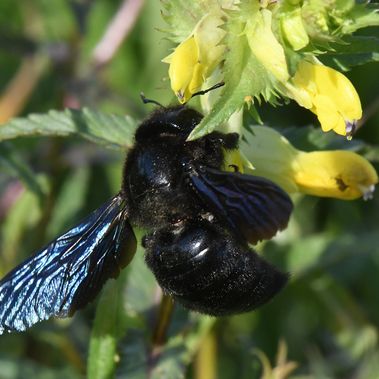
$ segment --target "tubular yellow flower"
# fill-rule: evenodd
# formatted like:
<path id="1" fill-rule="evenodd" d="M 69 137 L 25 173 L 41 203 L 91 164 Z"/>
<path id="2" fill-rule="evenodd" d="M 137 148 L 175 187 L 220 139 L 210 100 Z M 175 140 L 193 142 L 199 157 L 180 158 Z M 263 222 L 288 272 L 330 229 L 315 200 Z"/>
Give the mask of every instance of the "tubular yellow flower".
<path id="1" fill-rule="evenodd" d="M 203 82 L 204 72 L 204 66 L 199 61 L 199 50 L 194 37 L 192 36 L 180 44 L 175 50 L 175 52 L 164 60 L 164 62 L 170 63 L 169 74 L 172 89 L 179 99 L 181 103 L 188 101 L 193 93 L 200 87 Z"/>
<path id="2" fill-rule="evenodd" d="M 294 179 L 297 184 L 300 191 L 311 195 L 331 197 L 347 200 L 355 199 L 363 196 L 365 200 L 371 198 L 378 179 L 377 173 L 371 164 L 364 158 L 355 153 L 348 151 L 337 150 L 337 151 L 298 152 L 296 159 L 293 163 L 293 167 Z"/>
<path id="3" fill-rule="evenodd" d="M 286 87 L 288 91 L 288 95 L 296 101 L 302 106 L 309 109 L 316 114 L 324 132 L 334 130 L 337 134 L 350 136 L 354 130 L 355 123 L 362 117 L 362 110 L 359 97 L 352 83 L 342 74 L 335 70 L 320 64 L 314 64 L 304 61 L 299 64 L 298 70 L 292 79 L 292 83 L 287 82 Z"/>
<path id="4" fill-rule="evenodd" d="M 347 200 L 351 200 L 361 197 L 367 199 L 371 198 L 379 177 L 372 165 L 364 158 L 353 152 L 340 150 L 330 151 L 305 152 L 295 149 L 286 139 L 273 129 L 262 126 L 253 126 L 252 130 L 254 134 L 246 134 L 247 142 L 241 141 L 241 149 L 244 155 L 255 167 L 253 174 L 266 177 L 275 182 L 288 192 L 298 192 L 323 197 L 330 197 Z"/>
<path id="5" fill-rule="evenodd" d="M 185 103 L 191 98 L 192 94 L 199 90 L 206 79 L 220 62 L 224 51 L 224 46 L 219 44 L 225 33 L 219 26 L 223 23 L 220 14 L 204 16 L 196 26 L 192 34 L 177 47 L 172 54 L 163 59 L 163 62 L 170 64 L 169 71 L 169 75 L 171 83 L 171 87 L 181 103 Z"/>

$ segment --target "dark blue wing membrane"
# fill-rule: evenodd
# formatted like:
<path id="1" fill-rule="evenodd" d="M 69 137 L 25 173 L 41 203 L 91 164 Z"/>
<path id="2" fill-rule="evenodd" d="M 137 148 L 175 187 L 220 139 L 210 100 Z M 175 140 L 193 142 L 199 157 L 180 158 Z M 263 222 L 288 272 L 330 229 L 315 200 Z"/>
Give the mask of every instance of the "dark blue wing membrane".
<path id="1" fill-rule="evenodd" d="M 127 220 L 125 206 L 120 195 L 116 196 L 95 211 L 78 225 L 56 239 L 35 255 L 18 266 L 0 281 L 0 334 L 6 331 L 22 331 L 39 321 L 50 318 L 51 316 L 66 317 L 71 315 L 78 309 L 84 306 L 96 296 L 107 279 L 117 276 L 121 268 L 125 267 L 130 261 L 136 251 L 136 240 L 133 232 Z"/>
<path id="2" fill-rule="evenodd" d="M 283 229 L 287 226 L 289 218 L 293 208 L 292 202 L 288 195 L 279 187 L 272 182 L 264 178 L 255 176 L 247 175 L 236 172 L 226 172 L 202 166 L 197 169 L 194 169 L 190 175 L 192 183 L 197 193 L 207 208 L 212 212 L 221 220 L 227 223 L 237 235 L 241 236 L 249 242 L 254 244 L 261 240 L 272 238 L 278 231 Z"/>

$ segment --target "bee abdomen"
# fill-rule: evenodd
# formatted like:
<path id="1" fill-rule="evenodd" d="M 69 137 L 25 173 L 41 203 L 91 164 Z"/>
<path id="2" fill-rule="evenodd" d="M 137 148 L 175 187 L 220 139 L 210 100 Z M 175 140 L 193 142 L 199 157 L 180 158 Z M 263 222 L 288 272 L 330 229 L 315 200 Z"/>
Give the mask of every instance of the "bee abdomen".
<path id="1" fill-rule="evenodd" d="M 185 307 L 205 314 L 217 316 L 227 315 L 250 311 L 267 302 L 285 285 L 288 279 L 288 275 L 280 271 L 258 255 L 243 242 L 238 241 L 235 237 L 215 222 L 211 222 L 204 220 L 189 220 L 179 227 L 165 228 L 145 237 L 146 252 L 145 259 L 147 264 L 154 274 L 162 289 Z"/>

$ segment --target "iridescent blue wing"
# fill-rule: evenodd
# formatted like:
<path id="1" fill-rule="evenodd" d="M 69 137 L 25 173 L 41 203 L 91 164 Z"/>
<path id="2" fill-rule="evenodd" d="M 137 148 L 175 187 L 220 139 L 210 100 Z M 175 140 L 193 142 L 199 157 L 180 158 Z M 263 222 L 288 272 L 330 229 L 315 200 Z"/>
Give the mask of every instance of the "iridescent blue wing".
<path id="1" fill-rule="evenodd" d="M 78 225 L 57 238 L 36 254 L 18 266 L 0 281 L 0 334 L 6 331 L 22 331 L 39 321 L 47 319 L 52 316 L 65 317 L 72 315 L 76 310 L 83 307 L 92 300 L 98 293 L 107 279 L 117 277 L 121 268 L 125 267 L 131 260 L 136 250 L 136 240 L 133 232 L 127 220 L 125 205 L 121 195 L 116 196 L 96 210 Z"/>
<path id="2" fill-rule="evenodd" d="M 202 166 L 193 169 L 190 175 L 192 186 L 203 202 L 205 207 L 222 221 L 232 228 L 235 233 L 253 244 L 261 240 L 271 238 L 280 230 L 284 229 L 287 225 L 293 206 L 291 199 L 282 189 L 272 182 L 262 177 L 247 175 L 236 172 L 226 172 Z"/>

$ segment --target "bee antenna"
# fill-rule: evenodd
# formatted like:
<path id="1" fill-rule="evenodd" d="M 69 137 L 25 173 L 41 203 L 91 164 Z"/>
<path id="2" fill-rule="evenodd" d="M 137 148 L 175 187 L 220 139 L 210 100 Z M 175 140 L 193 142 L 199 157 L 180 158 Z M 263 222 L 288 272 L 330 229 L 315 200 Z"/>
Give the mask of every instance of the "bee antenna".
<path id="1" fill-rule="evenodd" d="M 141 92 L 140 95 L 141 99 L 144 104 L 148 104 L 151 103 L 159 106 L 163 108 L 164 108 L 166 107 L 162 105 L 162 104 L 155 100 L 146 98 L 143 92 Z"/>
<path id="2" fill-rule="evenodd" d="M 224 83 L 223 81 L 216 84 L 205 90 L 199 91 L 193 94 L 191 97 L 192 98 L 199 95 L 203 95 L 211 91 L 221 87 L 225 85 L 225 81 Z"/>

